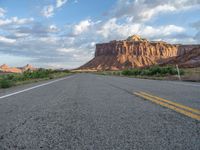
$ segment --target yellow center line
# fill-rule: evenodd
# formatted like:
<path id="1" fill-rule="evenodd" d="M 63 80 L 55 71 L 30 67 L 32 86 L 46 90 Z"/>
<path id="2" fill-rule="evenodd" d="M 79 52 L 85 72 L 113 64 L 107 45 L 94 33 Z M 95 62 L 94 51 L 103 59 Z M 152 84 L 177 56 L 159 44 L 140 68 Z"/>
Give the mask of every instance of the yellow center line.
<path id="1" fill-rule="evenodd" d="M 167 103 L 163 101 L 161 101 L 151 97 L 138 92 L 135 92 L 134 94 L 147 100 L 149 100 L 157 104 L 173 110 L 184 115 L 189 117 L 200 121 L 200 115 L 196 114 L 193 113 L 177 107 L 168 103 Z"/>
<path id="2" fill-rule="evenodd" d="M 156 96 L 152 95 L 149 94 L 144 92 L 139 92 L 142 94 L 156 99 L 170 104 L 180 108 L 182 108 L 188 111 L 192 111 L 190 112 L 198 114 L 200 115 L 200 111 L 196 109 L 183 105 L 178 103 L 167 100 Z"/>

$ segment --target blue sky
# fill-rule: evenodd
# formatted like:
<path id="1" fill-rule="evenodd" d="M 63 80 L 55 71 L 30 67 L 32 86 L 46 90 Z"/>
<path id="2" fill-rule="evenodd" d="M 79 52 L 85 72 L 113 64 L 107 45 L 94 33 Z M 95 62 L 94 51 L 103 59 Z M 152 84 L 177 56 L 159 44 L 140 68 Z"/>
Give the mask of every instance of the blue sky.
<path id="1" fill-rule="evenodd" d="M 150 40 L 162 40 L 171 43 L 194 44 L 200 43 L 200 0 L 113 0 L 109 0 L 105 1 L 99 0 L 0 0 L 0 64 L 6 63 L 11 66 L 23 66 L 28 63 L 29 63 L 37 67 L 60 68 L 74 68 L 79 66 L 90 60 L 93 57 L 95 49 L 95 44 L 101 42 L 107 42 L 115 39 L 117 40 L 124 39 L 133 34 L 138 34 L 141 36 Z"/>

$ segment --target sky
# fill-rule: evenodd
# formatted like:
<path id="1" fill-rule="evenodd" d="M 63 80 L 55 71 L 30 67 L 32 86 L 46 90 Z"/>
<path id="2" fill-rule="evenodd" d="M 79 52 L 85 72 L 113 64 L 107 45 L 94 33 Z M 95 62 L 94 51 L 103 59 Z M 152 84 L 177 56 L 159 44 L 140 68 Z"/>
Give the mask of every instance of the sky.
<path id="1" fill-rule="evenodd" d="M 94 57 L 95 47 L 95 43 L 107 42 L 114 40 L 122 40 L 134 34 L 140 35 L 142 37 L 154 41 L 165 41 L 174 44 L 200 44 L 200 0 L 0 0 L 0 65 L 5 63 L 11 66 L 23 66 L 27 64 L 30 64 L 36 67 L 57 68 L 67 68 L 69 69 L 79 67 Z"/>

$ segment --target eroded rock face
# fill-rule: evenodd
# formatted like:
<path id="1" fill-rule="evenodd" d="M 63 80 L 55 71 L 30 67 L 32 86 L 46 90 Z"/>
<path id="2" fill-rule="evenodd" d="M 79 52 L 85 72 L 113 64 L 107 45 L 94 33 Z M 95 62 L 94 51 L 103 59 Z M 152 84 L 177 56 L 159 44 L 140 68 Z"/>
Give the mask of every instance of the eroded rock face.
<path id="1" fill-rule="evenodd" d="M 200 45 L 175 45 L 169 44 L 165 42 L 151 42 L 138 36 L 139 35 L 135 35 L 130 37 L 126 40 L 118 41 L 112 41 L 108 43 L 97 44 L 96 46 L 95 57 L 89 62 L 81 67 L 79 68 L 82 69 L 107 70 L 116 70 L 128 68 L 143 67 L 149 66 L 157 64 L 161 64 L 165 63 L 171 59 L 173 59 L 180 55 L 180 57 L 195 49 L 197 49 L 194 51 L 200 51 Z"/>

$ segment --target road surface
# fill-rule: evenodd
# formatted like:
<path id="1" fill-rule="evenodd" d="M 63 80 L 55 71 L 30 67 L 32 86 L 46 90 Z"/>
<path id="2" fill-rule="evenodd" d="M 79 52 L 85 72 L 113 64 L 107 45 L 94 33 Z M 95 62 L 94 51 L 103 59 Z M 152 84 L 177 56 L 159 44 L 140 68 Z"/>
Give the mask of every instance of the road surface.
<path id="1" fill-rule="evenodd" d="M 35 150 L 43 149 L 46 150 L 91 150 L 127 150 L 131 149 L 142 150 L 196 150 L 200 150 L 200 121 L 170 108 L 162 106 L 142 97 L 135 95 L 138 92 L 144 92 L 154 96 L 180 104 L 199 111 L 200 107 L 200 84 L 194 83 L 149 80 L 120 77 L 105 76 L 88 74 L 77 74 L 72 76 L 54 81 L 47 81 L 44 83 L 37 83 L 0 91 L 0 150 L 22 150 L 20 149 Z"/>

